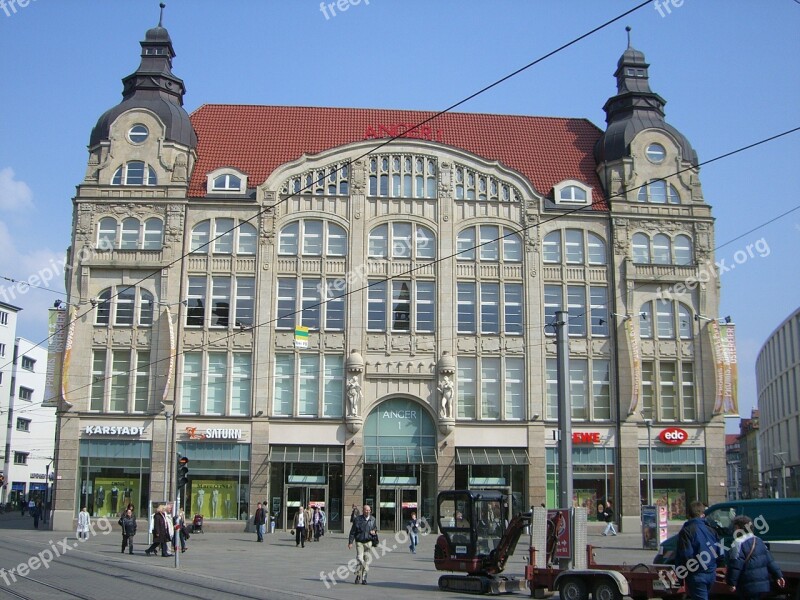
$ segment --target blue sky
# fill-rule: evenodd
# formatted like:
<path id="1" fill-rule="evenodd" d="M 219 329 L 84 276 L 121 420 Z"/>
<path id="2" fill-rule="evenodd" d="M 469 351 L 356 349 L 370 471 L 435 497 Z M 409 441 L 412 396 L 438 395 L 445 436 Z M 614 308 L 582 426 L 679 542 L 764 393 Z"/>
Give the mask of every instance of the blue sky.
<path id="1" fill-rule="evenodd" d="M 260 104 L 397 108 L 434 110 L 443 108 L 638 4 L 626 1 L 558 0 L 368 0 L 326 17 L 316 0 L 168 0 L 164 19 L 177 53 L 173 71 L 187 83 L 186 107 L 190 111 L 205 103 Z M 800 125 L 800 81 L 796 62 L 800 52 L 800 5 L 793 0 L 741 1 L 661 0 L 660 9 L 653 3 L 464 105 L 459 111 L 587 118 L 603 128 L 603 104 L 615 91 L 614 68 L 626 45 L 624 25 L 632 26 L 633 45 L 650 61 L 651 87 L 667 100 L 667 120 L 689 138 L 702 161 Z M 32 0 L 26 6 L 0 13 L 0 47 L 3 75 L 0 120 L 0 276 L 24 279 L 53 267 L 69 243 L 74 192 L 85 172 L 89 134 L 99 115 L 121 100 L 121 78 L 134 71 L 139 63 L 139 40 L 158 21 L 158 1 Z M 722 276 L 722 316 L 731 315 L 738 326 L 741 412 L 748 415 L 755 402 L 755 357 L 764 340 L 800 303 L 800 279 L 796 259 L 800 254 L 800 210 L 721 248 L 716 257 L 736 266 Z M 800 204 L 800 132 L 704 167 L 700 173 L 706 199 L 714 208 L 717 246 Z M 63 290 L 63 276 L 44 289 L 5 297 L 22 308 L 18 333 L 36 341 L 46 338 L 46 310 Z M 736 252 L 761 239 L 762 251 L 736 264 Z M 10 283 L 0 280 L 8 295 Z"/>

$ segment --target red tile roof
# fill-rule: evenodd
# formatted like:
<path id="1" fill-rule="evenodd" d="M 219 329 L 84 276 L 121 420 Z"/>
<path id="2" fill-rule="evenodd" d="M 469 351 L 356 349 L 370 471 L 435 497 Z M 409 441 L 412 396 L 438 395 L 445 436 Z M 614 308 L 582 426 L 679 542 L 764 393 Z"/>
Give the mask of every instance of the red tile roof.
<path id="1" fill-rule="evenodd" d="M 726 434 L 725 437 L 725 445 L 726 447 L 734 444 L 738 442 L 740 435 L 738 434 Z"/>
<path id="2" fill-rule="evenodd" d="M 189 197 L 205 197 L 207 173 L 221 167 L 234 167 L 248 174 L 252 187 L 261 184 L 275 168 L 304 154 L 312 155 L 328 149 L 365 139 L 366 128 L 402 124 L 417 124 L 433 116 L 434 112 L 401 110 L 238 105 L 203 105 L 191 114 L 190 118 L 199 138 L 198 157 L 190 185 Z M 427 123 L 434 138 L 449 146 L 454 146 L 490 160 L 495 160 L 525 176 L 539 193 L 547 195 L 554 185 L 566 179 L 575 179 L 592 187 L 594 199 L 602 199 L 601 185 L 595 171 L 593 148 L 602 131 L 586 119 L 577 119 L 462 113 L 446 113 Z"/>

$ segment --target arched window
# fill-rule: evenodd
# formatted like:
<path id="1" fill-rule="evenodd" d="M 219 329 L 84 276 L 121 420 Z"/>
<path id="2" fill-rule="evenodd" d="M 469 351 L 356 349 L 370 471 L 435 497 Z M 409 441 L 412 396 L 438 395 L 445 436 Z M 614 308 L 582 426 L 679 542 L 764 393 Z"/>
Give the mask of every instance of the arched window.
<path id="1" fill-rule="evenodd" d="M 345 229 L 334 223 L 313 219 L 303 219 L 298 221 L 294 221 L 283 226 L 279 234 L 279 255 L 290 256 L 345 256 L 347 252 L 347 233 Z"/>
<path id="2" fill-rule="evenodd" d="M 585 203 L 587 199 L 586 191 L 579 187 L 574 185 L 569 185 L 562 189 L 559 196 L 562 202 L 574 202 Z"/>
<path id="3" fill-rule="evenodd" d="M 210 237 L 210 219 L 199 223 L 193 227 L 191 235 L 191 243 L 190 252 L 197 254 L 207 254 Z"/>
<path id="4" fill-rule="evenodd" d="M 147 186 L 153 186 L 157 185 L 157 176 L 155 171 L 152 167 L 141 161 L 130 161 L 116 170 L 112 179 L 112 185 Z"/>
<path id="5" fill-rule="evenodd" d="M 689 265 L 692 263 L 693 257 L 692 241 L 687 235 L 679 235 L 675 237 L 673 244 L 673 250 L 674 256 L 673 263 L 677 265 Z"/>
<path id="6" fill-rule="evenodd" d="M 475 247 L 476 243 L 475 232 L 475 227 L 470 227 L 463 230 L 458 234 L 457 241 L 457 260 L 474 261 L 475 259 Z"/>
<path id="7" fill-rule="evenodd" d="M 139 237 L 140 223 L 138 219 L 130 217 L 123 220 L 121 234 L 120 249 L 125 250 L 134 250 L 138 248 L 139 242 Z"/>
<path id="8" fill-rule="evenodd" d="M 607 261 L 606 252 L 606 248 L 604 240 L 599 236 L 591 232 L 587 232 L 588 265 L 605 265 Z"/>
<path id="9" fill-rule="evenodd" d="M 163 224 L 161 220 L 157 218 L 151 218 L 145 221 L 144 228 L 143 244 L 142 247 L 145 250 L 157 250 L 161 248 L 163 244 Z"/>
<path id="10" fill-rule="evenodd" d="M 650 239 L 645 233 L 635 233 L 632 238 L 632 244 L 633 262 L 636 264 L 650 264 Z"/>
<path id="11" fill-rule="evenodd" d="M 209 246 L 213 246 L 213 254 L 234 254 L 234 248 L 237 255 L 252 255 L 256 253 L 258 236 L 256 227 L 246 221 L 237 222 L 231 218 L 216 218 L 197 223 L 192 229 L 190 247 L 190 252 L 194 254 L 208 254 Z"/>
<path id="12" fill-rule="evenodd" d="M 105 217 L 100 220 L 98 228 L 97 248 L 101 250 L 111 250 L 116 247 L 117 233 L 117 220 L 111 217 Z"/>
<path id="13" fill-rule="evenodd" d="M 256 253 L 257 239 L 257 230 L 253 225 L 247 222 L 242 222 L 239 226 L 238 231 L 237 250 L 237 254 L 242 255 L 253 255 Z"/>
<path id="14" fill-rule="evenodd" d="M 457 240 L 457 249 L 462 252 L 458 254 L 457 259 L 465 261 L 475 261 L 477 256 L 480 262 L 499 262 L 501 259 L 506 262 L 522 262 L 522 239 L 518 234 L 509 228 L 490 225 L 481 225 L 481 226 L 466 228 L 459 233 Z"/>
<path id="15" fill-rule="evenodd" d="M 680 339 L 692 339 L 693 335 L 693 318 L 691 310 L 689 307 L 682 303 L 678 303 L 677 307 L 678 311 L 677 315 L 678 321 L 678 330 Z"/>
<path id="16" fill-rule="evenodd" d="M 131 286 L 118 286 L 114 288 L 108 288 L 100 292 L 93 301 L 95 308 L 95 325 L 110 325 L 111 316 L 113 312 L 115 326 L 131 326 L 135 324 L 142 326 L 149 326 L 153 323 L 155 303 L 154 296 L 150 291 Z"/>
<path id="17" fill-rule="evenodd" d="M 241 191 L 241 180 L 238 176 L 231 174 L 224 174 L 214 178 L 212 188 L 213 191 Z"/>
<path id="18" fill-rule="evenodd" d="M 648 182 L 639 188 L 638 197 L 638 201 L 657 204 L 680 204 L 680 196 L 674 186 L 663 180 L 653 180 Z"/>
<path id="19" fill-rule="evenodd" d="M 664 234 L 657 234 L 653 237 L 652 252 L 652 260 L 653 264 L 671 264 L 671 245 L 670 238 Z"/>
<path id="20" fill-rule="evenodd" d="M 96 309 L 95 324 L 100 325 L 108 325 L 109 323 L 111 308 L 111 304 L 110 300 L 111 296 L 111 289 L 110 288 L 100 292 L 96 299 Z"/>
<path id="21" fill-rule="evenodd" d="M 152 325 L 154 313 L 154 296 L 149 291 L 140 289 L 139 318 L 139 325 L 146 326 Z"/>
<path id="22" fill-rule="evenodd" d="M 379 225 L 371 230 L 368 239 L 368 257 L 373 258 L 398 258 L 433 259 L 436 255 L 436 239 L 433 231 L 424 226 L 408 222 L 395 222 L 390 224 Z"/>
<path id="23" fill-rule="evenodd" d="M 549 233 L 544 237 L 543 244 L 543 262 L 548 263 L 561 263 L 561 231 L 557 230 Z"/>

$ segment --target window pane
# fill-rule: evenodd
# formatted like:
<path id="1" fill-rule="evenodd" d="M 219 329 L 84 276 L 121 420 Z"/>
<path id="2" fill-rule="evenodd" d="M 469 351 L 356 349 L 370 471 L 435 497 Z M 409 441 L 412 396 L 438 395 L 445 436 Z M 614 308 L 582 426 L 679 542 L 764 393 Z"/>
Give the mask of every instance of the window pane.
<path id="1" fill-rule="evenodd" d="M 503 260 L 510 262 L 520 262 L 522 259 L 522 246 L 521 237 L 515 233 L 508 235 L 510 230 L 504 229 L 503 234 L 508 236 L 503 239 Z"/>
<path id="2" fill-rule="evenodd" d="M 134 393 L 135 393 L 133 410 L 136 412 L 146 412 L 149 402 L 149 389 L 150 353 L 146 351 L 136 351 L 136 363 Z"/>
<path id="3" fill-rule="evenodd" d="M 411 322 L 411 305 L 410 282 L 404 281 L 392 281 L 392 331 L 409 331 Z"/>
<path id="4" fill-rule="evenodd" d="M 182 392 L 182 400 L 181 413 L 187 413 L 198 414 L 200 410 L 201 391 L 202 387 L 201 376 L 201 369 L 202 353 L 190 353 L 188 352 L 184 354 L 184 366 Z"/>
<path id="5" fill-rule="evenodd" d="M 693 335 L 692 326 L 692 318 L 691 313 L 688 307 L 682 303 L 678 303 L 679 334 L 681 339 L 691 339 Z"/>
<path id="6" fill-rule="evenodd" d="M 343 413 L 343 389 L 344 367 L 344 358 L 341 356 L 334 356 L 328 355 L 324 357 L 324 367 L 323 416 L 328 417 L 341 417 Z"/>
<path id="7" fill-rule="evenodd" d="M 662 339 L 673 339 L 675 336 L 673 309 L 673 305 L 672 301 L 666 300 L 656 300 L 657 324 L 658 337 Z"/>
<path id="8" fill-rule="evenodd" d="M 487 261 L 497 262 L 499 259 L 499 228 L 495 226 L 484 225 L 479 227 L 480 235 L 480 260 Z"/>
<path id="9" fill-rule="evenodd" d="M 370 232 L 368 246 L 368 256 L 374 258 L 386 258 L 388 255 L 388 226 L 386 224 L 376 227 Z"/>
<path id="10" fill-rule="evenodd" d="M 230 277 L 212 277 L 212 308 L 211 327 L 228 327 L 230 312 L 231 288 L 231 281 Z"/>
<path id="11" fill-rule="evenodd" d="M 652 302 L 647 302 L 642 305 L 639 315 L 634 317 L 638 319 L 640 333 L 640 337 L 645 339 L 653 337 L 653 323 Z"/>
<path id="12" fill-rule="evenodd" d="M 130 378 L 131 360 L 131 351 L 113 351 L 112 356 L 112 375 L 110 392 L 109 397 L 109 411 L 114 412 L 126 412 L 128 409 L 128 398 Z"/>
<path id="13" fill-rule="evenodd" d="M 505 333 L 510 334 L 523 334 L 523 315 L 522 311 L 523 299 L 523 289 L 522 284 L 517 284 L 507 283 L 504 287 L 504 297 L 505 329 Z"/>
<path id="14" fill-rule="evenodd" d="M 110 250 L 115 248 L 116 244 L 117 222 L 114 218 L 107 217 L 100 220 L 98 232 L 97 248 L 103 250 Z"/>
<path id="15" fill-rule="evenodd" d="M 345 230 L 341 227 L 329 222 L 328 227 L 327 254 L 330 256 L 345 256 L 347 252 L 347 235 Z"/>
<path id="16" fill-rule="evenodd" d="M 327 291 L 325 307 L 325 329 L 339 331 L 344 330 L 346 298 L 346 290 L 339 288 L 336 281 L 327 280 Z"/>
<path id="17" fill-rule="evenodd" d="M 206 277 L 189 277 L 187 317 L 186 326 L 204 326 L 206 298 Z"/>
<path id="18" fill-rule="evenodd" d="M 225 218 L 218 218 L 214 220 L 214 235 L 215 239 L 213 252 L 220 254 L 232 254 L 233 251 L 234 223 L 233 219 Z"/>
<path id="19" fill-rule="evenodd" d="M 236 294 L 235 317 L 234 325 L 238 327 L 251 327 L 254 323 L 255 281 L 255 277 L 236 277 Z"/>
<path id="20" fill-rule="evenodd" d="M 676 408 L 675 403 L 676 399 L 675 376 L 675 363 L 667 362 L 659 362 L 660 388 L 660 396 L 661 418 L 665 420 L 675 420 L 676 416 Z"/>
<path id="21" fill-rule="evenodd" d="M 500 419 L 500 399 L 501 395 L 500 372 L 501 367 L 499 358 L 483 358 L 481 368 L 481 418 L 488 419 Z"/>
<path id="22" fill-rule="evenodd" d="M 689 237 L 682 235 L 677 235 L 673 243 L 674 259 L 674 263 L 678 265 L 690 265 L 692 260 L 692 252 L 691 241 Z"/>
<path id="23" fill-rule="evenodd" d="M 592 399 L 593 407 L 593 419 L 598 420 L 611 420 L 610 387 L 610 362 L 607 360 L 602 360 L 594 359 L 593 364 Z"/>
<path id="24" fill-rule="evenodd" d="M 296 256 L 298 253 L 298 240 L 299 222 L 294 222 L 288 224 L 281 229 L 279 237 L 279 254 Z"/>
<path id="25" fill-rule="evenodd" d="M 644 415 L 648 418 L 655 418 L 654 407 L 654 395 L 655 391 L 654 382 L 654 363 L 650 361 L 642 361 L 642 406 Z"/>
<path id="26" fill-rule="evenodd" d="M 280 278 L 278 281 L 278 292 L 277 319 L 276 328 L 293 329 L 296 321 L 296 289 L 297 283 L 295 279 L 291 278 Z"/>
<path id="27" fill-rule="evenodd" d="M 590 286 L 591 316 L 591 320 L 592 336 L 609 336 L 609 314 L 607 300 L 607 288 L 603 286 Z"/>
<path id="28" fill-rule="evenodd" d="M 650 241 L 648 236 L 642 233 L 637 233 L 633 235 L 632 242 L 632 246 L 633 262 L 637 264 L 650 264 Z"/>
<path id="29" fill-rule="evenodd" d="M 548 263 L 561 263 L 561 231 L 554 231 L 549 233 L 544 237 L 543 244 L 543 262 Z"/>
<path id="30" fill-rule="evenodd" d="M 480 286 L 481 302 L 481 333 L 495 334 L 500 332 L 500 284 L 483 282 Z"/>
<path id="31" fill-rule="evenodd" d="M 471 227 L 462 231 L 458 236 L 457 241 L 457 260 L 469 260 L 471 261 L 475 259 L 475 228 Z"/>
<path id="32" fill-rule="evenodd" d="M 373 331 L 386 331 L 386 294 L 387 292 L 386 281 L 371 282 L 368 291 L 368 322 L 367 329 Z"/>
<path id="33" fill-rule="evenodd" d="M 128 287 L 118 291 L 116 302 L 115 325 L 132 325 L 133 323 L 136 289 L 132 287 Z"/>
<path id="34" fill-rule="evenodd" d="M 320 375 L 320 363 L 318 355 L 300 355 L 300 361 L 298 409 L 300 415 L 309 416 L 318 416 L 319 383 Z"/>
<path id="35" fill-rule="evenodd" d="M 322 282 L 318 279 L 302 279 L 302 325 L 308 327 L 313 330 L 320 330 L 320 316 L 321 300 L 320 293 Z"/>
<path id="36" fill-rule="evenodd" d="M 103 410 L 105 392 L 106 376 L 106 350 L 95 350 L 93 353 L 91 390 L 91 399 L 90 410 L 99 411 Z"/>
<path id="37" fill-rule="evenodd" d="M 111 291 L 108 289 L 102 291 L 98 296 L 98 300 L 96 310 L 96 318 L 95 323 L 99 325 L 108 325 L 111 311 Z"/>
<path id="38" fill-rule="evenodd" d="M 138 248 L 139 234 L 140 222 L 134 218 L 127 218 L 123 220 L 122 227 L 120 248 L 126 250 L 134 250 Z"/>
<path id="39" fill-rule="evenodd" d="M 476 358 L 458 357 L 458 419 L 476 419 L 476 398 L 477 394 L 476 381 Z"/>
<path id="40" fill-rule="evenodd" d="M 282 355 L 278 354 L 275 359 L 275 372 L 274 385 L 273 408 L 273 414 L 277 416 L 290 416 L 292 413 L 292 407 L 294 392 L 294 355 Z"/>
<path id="41" fill-rule="evenodd" d="M 406 258 L 411 256 L 412 246 L 412 227 L 411 223 L 392 223 L 392 257 Z"/>
<path id="42" fill-rule="evenodd" d="M 140 325 L 145 326 L 151 325 L 153 321 L 154 307 L 154 298 L 152 294 L 145 290 L 140 290 L 139 322 Z"/>
<path id="43" fill-rule="evenodd" d="M 546 419 L 554 420 L 558 419 L 558 388 L 557 365 L 557 360 L 553 358 L 547 358 L 546 363 Z"/>
<path id="44" fill-rule="evenodd" d="M 156 218 L 150 218 L 145 223 L 143 249 L 148 250 L 157 250 L 162 247 L 163 239 L 163 225 L 161 220 Z"/>
<path id="45" fill-rule="evenodd" d="M 555 329 L 551 326 L 556 324 L 556 312 L 562 310 L 562 287 L 559 285 L 544 285 L 545 323 L 548 327 L 544 328 L 547 335 L 555 335 Z"/>
<path id="46" fill-rule="evenodd" d="M 323 243 L 323 222 L 315 220 L 307 220 L 303 222 L 303 237 L 302 254 L 305 256 L 318 256 L 322 255 Z"/>
<path id="47" fill-rule="evenodd" d="M 425 258 L 430 259 L 435 258 L 436 250 L 435 237 L 432 231 L 423 226 L 417 225 L 416 228 L 416 246 L 417 258 Z"/>
<path id="48" fill-rule="evenodd" d="M 588 233 L 588 244 L 589 264 L 596 265 L 602 265 L 606 264 L 606 258 L 605 241 L 597 235 L 593 233 Z"/>
<path id="49" fill-rule="evenodd" d="M 695 396 L 693 365 L 691 362 L 682 362 L 682 395 L 683 419 L 689 421 L 695 420 L 696 416 L 695 405 L 696 405 Z"/>
<path id="50" fill-rule="evenodd" d="M 570 391 L 572 414 L 572 419 L 586 420 L 588 417 L 588 408 L 587 361 L 582 359 L 570 359 L 569 363 L 570 377 Z"/>
<path id="51" fill-rule="evenodd" d="M 145 164 L 140 161 L 132 161 L 127 163 L 126 168 L 126 185 L 143 185 L 144 179 Z"/>
<path id="52" fill-rule="evenodd" d="M 666 203 L 666 181 L 653 181 L 648 184 L 649 197 L 650 203 Z"/>
<path id="53" fill-rule="evenodd" d="M 207 398 L 205 414 L 220 415 L 225 414 L 226 389 L 227 355 L 224 353 L 208 353 L 208 379 L 206 389 Z"/>
<path id="54" fill-rule="evenodd" d="M 569 335 L 582 336 L 586 336 L 586 289 L 582 286 L 575 286 L 571 285 L 567 287 L 568 293 L 568 309 Z"/>
<path id="55" fill-rule="evenodd" d="M 416 314 L 417 322 L 416 331 L 421 332 L 433 332 L 435 329 L 435 286 L 434 282 L 418 281 L 416 284 Z"/>
<path id="56" fill-rule="evenodd" d="M 565 244 L 566 262 L 569 264 L 584 264 L 583 231 L 581 230 L 567 229 L 565 232 Z"/>
<path id="57" fill-rule="evenodd" d="M 505 419 L 522 419 L 524 415 L 524 359 L 520 358 L 506 358 L 505 363 Z"/>
<path id="58" fill-rule="evenodd" d="M 653 239 L 653 264 L 670 264 L 671 258 L 670 245 L 670 241 L 669 237 L 663 234 L 656 234 Z"/>
<path id="59" fill-rule="evenodd" d="M 238 233 L 238 243 L 237 254 L 242 255 L 253 255 L 256 253 L 257 241 L 257 231 L 255 227 L 249 223 L 243 222 L 239 224 Z"/>
<path id="60" fill-rule="evenodd" d="M 191 252 L 198 254 L 206 254 L 208 251 L 208 247 L 210 232 L 210 221 L 205 221 L 198 224 L 192 229 L 191 240 Z"/>
<path id="61" fill-rule="evenodd" d="M 476 303 L 476 284 L 468 282 L 457 282 L 458 323 L 457 329 L 459 333 L 475 333 Z"/>

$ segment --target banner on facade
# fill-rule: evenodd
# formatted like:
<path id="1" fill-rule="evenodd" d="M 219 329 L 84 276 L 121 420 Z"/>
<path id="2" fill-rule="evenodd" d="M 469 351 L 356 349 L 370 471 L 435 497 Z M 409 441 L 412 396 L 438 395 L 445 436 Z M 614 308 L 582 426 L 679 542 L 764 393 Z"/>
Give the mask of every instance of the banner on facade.
<path id="1" fill-rule="evenodd" d="M 713 410 L 713 415 L 739 416 L 737 394 L 738 382 L 737 361 L 735 337 L 735 325 L 730 323 L 720 323 L 715 320 L 710 322 L 708 326 L 711 339 L 715 366 L 716 388 L 715 404 Z"/>
<path id="2" fill-rule="evenodd" d="M 641 353 L 638 327 L 634 326 L 632 318 L 627 318 L 624 322 L 625 332 L 630 344 L 630 362 L 632 378 L 632 382 L 631 401 L 628 414 L 634 414 L 637 410 L 641 394 L 642 366 Z"/>
<path id="3" fill-rule="evenodd" d="M 42 407 L 57 407 L 61 388 L 62 359 L 66 340 L 66 322 L 67 311 L 51 308 L 48 317 L 48 352 L 44 399 L 42 403 Z"/>
<path id="4" fill-rule="evenodd" d="M 75 325 L 75 308 L 70 306 L 67 311 L 66 338 L 64 344 L 61 378 L 61 396 L 64 402 L 68 402 L 66 390 L 68 383 L 68 379 L 69 367 L 74 339 Z"/>
<path id="5" fill-rule="evenodd" d="M 295 348 L 308 348 L 309 327 L 301 326 L 297 326 L 295 329 Z"/>
<path id="6" fill-rule="evenodd" d="M 171 315 L 170 307 L 166 305 L 165 309 L 166 323 L 168 330 L 169 354 L 166 379 L 165 379 L 162 397 L 162 402 L 166 403 L 169 398 L 169 392 L 170 386 L 174 372 L 175 358 L 175 350 L 176 346 L 175 341 L 175 333 Z"/>

